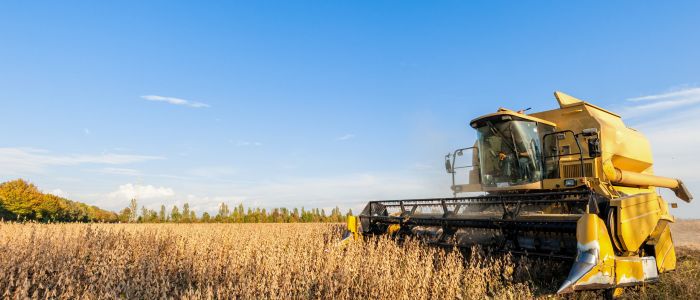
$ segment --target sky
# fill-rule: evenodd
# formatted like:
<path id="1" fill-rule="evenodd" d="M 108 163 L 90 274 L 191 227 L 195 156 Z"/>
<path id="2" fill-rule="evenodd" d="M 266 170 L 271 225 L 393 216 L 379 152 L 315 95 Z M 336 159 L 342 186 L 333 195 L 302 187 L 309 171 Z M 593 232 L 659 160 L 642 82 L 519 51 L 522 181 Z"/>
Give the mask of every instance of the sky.
<path id="1" fill-rule="evenodd" d="M 643 132 L 652 141 L 656 174 L 683 179 L 691 192 L 700 193 L 697 152 L 700 147 L 700 66 L 699 1 L 646 3 L 631 1 L 572 2 L 556 1 L 518 2 L 492 1 L 125 1 L 106 2 L 84 1 L 7 1 L 0 4 L 0 127 L 4 128 L 0 144 L 0 181 L 25 178 L 46 192 L 117 211 L 126 206 L 132 196 L 148 208 L 188 204 L 198 212 L 214 212 L 219 203 L 262 207 L 351 208 L 357 212 L 367 200 L 450 196 L 450 178 L 443 168 L 444 155 L 455 148 L 472 145 L 476 136 L 468 121 L 502 107 L 537 111 L 557 108 L 552 92 L 560 90 L 621 114 L 626 124 Z M 681 202 L 673 214 L 682 218 L 700 217 L 700 203 L 685 204 L 667 191 L 662 193 L 669 202 Z"/>

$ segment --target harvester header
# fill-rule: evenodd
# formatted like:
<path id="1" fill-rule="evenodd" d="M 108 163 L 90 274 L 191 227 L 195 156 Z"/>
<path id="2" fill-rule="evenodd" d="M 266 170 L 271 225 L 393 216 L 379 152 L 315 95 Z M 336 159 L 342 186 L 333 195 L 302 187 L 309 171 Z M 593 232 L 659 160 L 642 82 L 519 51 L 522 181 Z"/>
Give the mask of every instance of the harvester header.
<path id="1" fill-rule="evenodd" d="M 692 196 L 681 180 L 654 175 L 651 147 L 647 139 L 639 132 L 626 126 L 619 115 L 561 92 L 554 92 L 560 108 L 531 114 L 500 108 L 494 113 L 475 118 L 469 124 L 477 133 L 477 139 L 473 146 L 456 150 L 446 155 L 445 166 L 452 179 L 453 198 L 443 198 L 370 201 L 359 216 L 349 218 L 348 227 L 351 238 L 380 234 L 417 237 L 430 244 L 466 246 L 481 245 L 515 253 L 573 259 L 573 267 L 558 292 L 562 293 L 585 289 L 613 288 L 658 280 L 658 273 L 675 269 L 676 260 L 669 224 L 674 222 L 667 202 L 657 193 L 656 188 L 669 188 L 682 200 L 690 203 Z M 458 178 L 467 178 L 466 182 L 459 182 Z"/>

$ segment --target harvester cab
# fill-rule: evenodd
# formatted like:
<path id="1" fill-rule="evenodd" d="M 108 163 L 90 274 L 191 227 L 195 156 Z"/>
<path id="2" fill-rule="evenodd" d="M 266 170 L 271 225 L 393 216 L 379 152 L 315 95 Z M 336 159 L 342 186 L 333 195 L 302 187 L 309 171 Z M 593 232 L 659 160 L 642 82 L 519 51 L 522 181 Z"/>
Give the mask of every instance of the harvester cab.
<path id="1" fill-rule="evenodd" d="M 650 144 L 642 134 L 626 126 L 619 115 L 560 92 L 554 92 L 560 108 L 531 114 L 500 108 L 497 112 L 474 119 L 469 124 L 478 133 L 474 146 L 456 150 L 445 157 L 445 168 L 452 178 L 453 198 L 440 198 L 370 201 L 360 215 L 348 219 L 349 239 L 378 234 L 407 235 L 416 237 L 430 244 L 465 246 L 482 245 L 511 253 L 573 259 L 573 267 L 558 292 L 562 293 L 586 289 L 614 288 L 658 280 L 658 273 L 675 269 L 676 259 L 669 224 L 674 222 L 667 203 L 657 192 L 657 188 L 670 188 L 679 199 L 690 202 L 692 197 L 681 180 L 654 175 Z"/>

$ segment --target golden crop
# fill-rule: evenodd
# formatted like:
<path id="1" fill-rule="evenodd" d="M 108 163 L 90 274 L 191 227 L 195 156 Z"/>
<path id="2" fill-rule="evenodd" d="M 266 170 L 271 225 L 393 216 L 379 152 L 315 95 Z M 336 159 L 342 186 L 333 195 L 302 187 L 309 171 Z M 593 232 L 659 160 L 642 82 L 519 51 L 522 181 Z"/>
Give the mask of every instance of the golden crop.
<path id="1" fill-rule="evenodd" d="M 513 260 L 508 256 L 485 258 L 477 253 L 466 259 L 460 251 L 425 246 L 415 241 L 398 243 L 388 238 L 378 238 L 351 244 L 344 249 L 336 247 L 342 230 L 340 225 L 316 224 L 24 224 L 0 223 L 0 297 L 12 299 L 34 298 L 91 299 L 111 298 L 144 299 L 169 298 L 310 299 L 482 299 L 486 297 L 504 299 L 539 297 L 551 292 L 565 275 L 567 263 L 547 263 L 540 261 Z"/>

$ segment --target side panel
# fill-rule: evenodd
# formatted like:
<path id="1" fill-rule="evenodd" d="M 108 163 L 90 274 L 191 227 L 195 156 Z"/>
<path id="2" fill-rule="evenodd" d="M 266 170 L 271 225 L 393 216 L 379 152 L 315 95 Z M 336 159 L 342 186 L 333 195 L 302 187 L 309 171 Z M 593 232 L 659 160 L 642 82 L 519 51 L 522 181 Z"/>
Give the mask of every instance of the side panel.
<path id="1" fill-rule="evenodd" d="M 347 219 L 347 227 L 348 231 L 352 233 L 355 239 L 356 238 L 357 239 L 361 233 L 359 227 L 360 221 L 359 223 L 359 218 L 356 216 L 348 216 Z"/>
<path id="2" fill-rule="evenodd" d="M 577 221 L 577 230 L 576 234 L 577 242 L 577 257 L 567 278 L 557 292 L 558 294 L 571 292 L 578 290 L 606 288 L 615 286 L 615 254 L 604 222 L 596 214 L 585 214 Z"/>
<path id="3" fill-rule="evenodd" d="M 649 237 L 656 227 L 660 219 L 662 213 L 658 197 L 655 193 L 641 194 L 623 197 L 611 200 L 611 205 L 617 209 L 617 228 L 616 232 L 624 250 L 631 252 L 636 252 Z"/>
<path id="4" fill-rule="evenodd" d="M 673 270 L 676 268 L 676 258 L 675 251 L 672 239 L 670 227 L 668 222 L 663 222 L 664 229 L 662 231 L 654 247 L 655 254 L 657 267 L 659 272 L 663 272 Z"/>
<path id="5" fill-rule="evenodd" d="M 615 261 L 616 277 L 616 285 L 621 286 L 638 284 L 639 282 L 652 281 L 658 279 L 658 274 L 655 261 L 653 257 L 616 257 Z"/>

